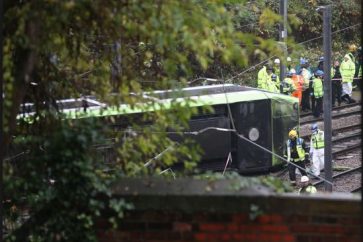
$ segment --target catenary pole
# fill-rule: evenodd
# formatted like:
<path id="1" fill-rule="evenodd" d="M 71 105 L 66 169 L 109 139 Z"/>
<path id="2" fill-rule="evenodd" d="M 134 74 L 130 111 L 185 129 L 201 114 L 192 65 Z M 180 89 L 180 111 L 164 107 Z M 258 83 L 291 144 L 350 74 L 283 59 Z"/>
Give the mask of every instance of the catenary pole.
<path id="1" fill-rule="evenodd" d="M 279 39 L 282 44 L 283 42 L 284 58 L 283 56 L 284 59 L 280 61 L 280 75 L 279 77 L 281 82 L 284 80 L 286 71 L 286 67 L 285 62 L 287 59 L 287 46 L 286 42 L 287 36 L 287 0 L 280 0 L 280 16 L 281 14 L 283 20 L 280 24 Z M 282 94 L 282 86 L 280 86 L 280 91 Z"/>
<path id="2" fill-rule="evenodd" d="M 1 233 L 0 237 L 0 241 L 3 241 L 3 214 L 4 216 L 3 209 L 3 163 L 4 151 L 5 147 L 4 146 L 4 138 L 3 117 L 3 100 L 4 96 L 3 79 L 3 29 L 3 0 L 0 0 L 0 229 Z"/>
<path id="3" fill-rule="evenodd" d="M 324 148 L 324 162 L 325 180 L 332 182 L 332 131 L 331 118 L 332 100 L 331 89 L 332 85 L 331 80 L 331 26 L 331 5 L 328 5 L 321 8 L 323 12 L 323 38 L 324 60 L 324 81 L 323 85 L 324 93 L 323 99 L 324 121 L 324 139 L 325 143 Z M 332 185 L 326 182 L 325 183 L 325 190 L 331 192 L 332 192 Z"/>

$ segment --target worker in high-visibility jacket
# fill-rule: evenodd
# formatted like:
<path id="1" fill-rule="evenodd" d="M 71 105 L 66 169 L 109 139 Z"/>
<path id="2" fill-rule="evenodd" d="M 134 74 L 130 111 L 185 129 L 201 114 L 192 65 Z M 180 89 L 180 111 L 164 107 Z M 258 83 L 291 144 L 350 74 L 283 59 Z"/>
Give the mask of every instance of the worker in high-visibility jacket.
<path id="1" fill-rule="evenodd" d="M 311 126 L 312 136 L 311 134 L 310 145 L 310 149 L 309 154 L 312 160 L 312 164 L 311 171 L 315 176 L 319 176 L 320 175 L 320 171 L 324 168 L 324 131 L 323 131 L 319 129 L 317 124 L 315 123 Z"/>
<path id="2" fill-rule="evenodd" d="M 272 71 L 272 67 L 268 66 L 264 66 L 259 70 L 258 74 L 257 87 L 264 90 L 269 90 L 268 81 L 270 74 L 271 76 Z"/>
<path id="3" fill-rule="evenodd" d="M 340 71 L 342 78 L 342 100 L 347 102 L 348 103 L 352 103 L 357 102 L 351 97 L 352 95 L 352 84 L 355 72 L 355 64 L 351 58 L 349 54 L 346 54 L 340 66 Z"/>
<path id="4" fill-rule="evenodd" d="M 323 84 L 322 79 L 323 81 L 324 72 L 320 70 L 317 70 L 314 75 L 315 77 L 313 80 L 312 87 L 313 91 L 312 95 L 314 96 L 315 102 L 315 106 L 313 112 L 314 117 L 320 117 L 323 111 Z"/>
<path id="5" fill-rule="evenodd" d="M 291 72 L 287 72 L 286 74 L 286 78 L 279 84 L 282 86 L 282 93 L 286 95 L 290 95 L 295 91 L 295 87 L 291 78 L 292 78 L 292 74 Z"/>
<path id="6" fill-rule="evenodd" d="M 289 138 L 286 143 L 286 152 L 288 164 L 289 177 L 291 184 L 291 185 L 295 186 L 296 184 L 296 175 L 295 170 L 298 169 L 302 175 L 306 176 L 307 174 L 305 168 L 305 161 L 307 158 L 306 150 L 306 146 L 304 141 L 302 138 L 298 137 L 298 133 L 295 129 L 291 129 L 288 134 Z"/>
<path id="7" fill-rule="evenodd" d="M 316 187 L 312 184 L 307 176 L 302 176 L 300 182 L 301 182 L 301 186 L 302 186 L 299 190 L 299 194 L 301 194 L 305 193 L 310 194 L 317 193 L 317 191 Z"/>
<path id="8" fill-rule="evenodd" d="M 280 76 L 280 59 L 276 58 L 274 61 L 273 73 L 278 76 Z"/>
<path id="9" fill-rule="evenodd" d="M 272 73 L 268 81 L 269 81 L 269 90 L 272 92 L 276 93 L 280 93 L 280 83 L 279 78 L 276 74 Z"/>

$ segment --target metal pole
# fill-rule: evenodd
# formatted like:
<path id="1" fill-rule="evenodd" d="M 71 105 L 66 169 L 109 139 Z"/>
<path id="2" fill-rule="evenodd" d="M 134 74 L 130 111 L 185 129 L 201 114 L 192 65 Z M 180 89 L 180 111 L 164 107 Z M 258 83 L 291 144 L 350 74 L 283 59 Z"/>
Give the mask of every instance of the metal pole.
<path id="1" fill-rule="evenodd" d="M 324 150 L 324 160 L 325 180 L 332 182 L 332 135 L 331 114 L 332 104 L 331 87 L 332 85 L 330 72 L 331 74 L 331 5 L 327 5 L 322 8 L 323 12 L 323 37 L 324 59 L 324 82 L 323 86 L 324 90 L 323 102 L 324 118 L 324 139 L 325 143 Z M 326 182 L 325 183 L 325 190 L 331 192 L 332 192 L 332 185 Z"/>
<path id="2" fill-rule="evenodd" d="M 0 0 L 0 163 L 1 161 L 0 168 L 0 229 L 1 233 L 0 237 L 0 241 L 3 241 L 3 187 L 3 172 L 4 148 L 5 150 L 4 143 L 4 135 L 3 120 L 4 116 L 3 111 L 3 99 L 4 95 L 3 82 L 3 32 L 3 2 L 4 1 Z"/>
<path id="3" fill-rule="evenodd" d="M 285 63 L 287 59 L 287 47 L 286 43 L 287 33 L 287 0 L 280 0 L 280 14 L 282 17 L 284 22 L 280 23 L 279 40 L 283 43 L 284 53 L 284 60 L 281 60 L 280 63 L 280 82 L 282 82 L 283 81 L 285 77 L 286 67 Z M 282 94 L 282 86 L 280 86 L 280 91 Z"/>

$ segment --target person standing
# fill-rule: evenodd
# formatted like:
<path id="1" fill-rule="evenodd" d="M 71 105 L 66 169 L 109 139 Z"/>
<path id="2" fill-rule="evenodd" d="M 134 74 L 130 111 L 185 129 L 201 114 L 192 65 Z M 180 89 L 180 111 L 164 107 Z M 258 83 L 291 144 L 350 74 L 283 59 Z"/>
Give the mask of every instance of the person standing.
<path id="1" fill-rule="evenodd" d="M 353 103 L 356 101 L 355 100 L 351 98 L 352 94 L 352 84 L 355 72 L 355 64 L 350 57 L 349 54 L 346 54 L 343 61 L 340 66 L 340 71 L 342 78 L 342 100 L 346 101 L 348 103 Z"/>
<path id="2" fill-rule="evenodd" d="M 272 71 L 272 67 L 270 66 L 263 66 L 258 73 L 258 76 L 257 87 L 261 89 L 269 91 L 270 89 L 269 84 L 269 80 L 271 77 Z"/>
<path id="3" fill-rule="evenodd" d="M 323 56 L 319 58 L 318 66 L 317 67 L 315 71 L 320 70 L 320 71 L 324 71 L 324 57 Z"/>
<path id="4" fill-rule="evenodd" d="M 286 143 L 286 149 L 288 165 L 289 177 L 291 184 L 291 185 L 295 186 L 296 184 L 296 172 L 295 174 L 296 167 L 304 177 L 307 175 L 305 165 L 305 160 L 307 159 L 306 154 L 306 147 L 305 143 L 303 139 L 299 137 L 297 132 L 295 129 L 291 129 L 288 134 L 289 138 Z"/>
<path id="5" fill-rule="evenodd" d="M 292 77 L 292 73 L 291 72 L 287 72 L 286 74 L 286 78 L 279 84 L 282 86 L 282 93 L 286 95 L 288 95 L 290 96 L 295 90 L 293 82 L 291 78 Z"/>
<path id="6" fill-rule="evenodd" d="M 316 187 L 312 184 L 307 176 L 302 176 L 300 181 L 302 186 L 299 190 L 299 194 L 308 193 L 310 194 L 317 193 L 317 191 Z"/>
<path id="7" fill-rule="evenodd" d="M 311 76 L 312 77 L 311 73 L 308 68 L 309 65 L 307 60 L 302 58 L 300 60 L 300 64 L 301 68 L 300 73 L 303 78 L 303 82 L 302 99 L 302 111 L 306 111 L 310 110 L 310 100 L 309 102 L 310 96 L 310 92 L 309 85 Z"/>
<path id="8" fill-rule="evenodd" d="M 323 111 L 323 84 L 322 79 L 323 81 L 324 72 L 320 70 L 317 70 L 315 74 L 315 79 L 314 77 L 312 85 L 314 100 L 315 98 L 315 107 L 313 113 L 314 117 L 320 117 Z"/>
<path id="9" fill-rule="evenodd" d="M 280 83 L 279 78 L 276 74 L 272 73 L 271 76 L 269 85 L 270 87 L 269 86 L 270 91 L 276 93 L 280 93 Z"/>
<path id="10" fill-rule="evenodd" d="M 332 85 L 332 107 L 335 107 L 335 102 L 337 101 L 339 107 L 341 104 L 342 87 L 341 74 L 339 68 L 340 68 L 340 64 L 339 61 L 335 61 L 331 71 Z"/>
<path id="11" fill-rule="evenodd" d="M 320 172 L 324 167 L 324 132 L 319 129 L 317 124 L 316 123 L 311 126 L 312 135 L 311 136 L 310 143 L 310 147 L 309 154 L 312 159 L 312 170 L 311 168 L 312 173 L 316 176 L 320 176 Z"/>
<path id="12" fill-rule="evenodd" d="M 280 75 L 280 59 L 276 58 L 274 61 L 273 73 L 279 77 Z"/>

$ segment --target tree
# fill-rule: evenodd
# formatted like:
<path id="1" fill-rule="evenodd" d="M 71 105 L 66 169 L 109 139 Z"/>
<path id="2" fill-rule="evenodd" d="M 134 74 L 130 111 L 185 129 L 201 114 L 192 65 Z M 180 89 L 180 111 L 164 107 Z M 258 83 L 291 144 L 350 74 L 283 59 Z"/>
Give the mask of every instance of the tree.
<path id="1" fill-rule="evenodd" d="M 5 166 L 5 190 L 9 215 L 14 215 L 16 211 L 27 209 L 31 218 L 12 231 L 7 239 L 42 241 L 65 241 L 82 239 L 95 240 L 94 221 L 102 210 L 111 209 L 121 216 L 124 209 L 130 206 L 122 201 L 106 202 L 99 198 L 109 194 L 108 184 L 114 176 L 104 172 L 98 156 L 91 149 L 96 141 L 104 141 L 99 137 L 122 139 L 120 132 L 114 132 L 93 120 L 84 121 L 74 120 L 65 121 L 56 99 L 92 95 L 110 105 L 125 103 L 131 108 L 151 108 L 159 105 L 159 110 L 137 117 L 142 124 L 142 130 L 138 123 L 131 121 L 133 130 L 142 131 L 140 135 L 126 137 L 127 141 L 120 143 L 117 161 L 114 167 L 122 175 L 152 174 L 176 161 L 176 157 L 182 156 L 191 163 L 198 159 L 198 150 L 191 151 L 187 144 L 176 144 L 167 137 L 165 129 L 182 130 L 187 126 L 189 118 L 196 112 L 188 103 L 171 102 L 173 113 L 166 112 L 164 107 L 152 101 L 144 107 L 138 104 L 145 99 L 140 92 L 160 88 L 175 88 L 193 77 L 205 72 L 211 63 L 231 64 L 235 66 L 247 65 L 249 56 L 253 56 L 256 43 L 262 45 L 261 49 L 281 54 L 273 41 L 256 38 L 253 34 L 236 31 L 229 6 L 244 4 L 231 1 L 202 1 L 198 0 L 144 1 L 140 0 L 110 1 L 92 0 L 68 1 L 6 1 L 4 8 L 4 61 L 5 97 L 4 120 L 6 135 L 2 141 L 9 157 L 14 148 L 27 152 L 19 161 L 10 160 Z M 21 105 L 27 102 L 33 103 L 35 112 L 31 124 L 22 121 L 18 116 Z M 155 170 L 146 170 L 142 164 L 172 145 L 172 152 L 164 154 Z M 111 125 L 115 119 L 111 118 L 103 122 Z M 71 217 L 65 214 L 66 209 L 72 213 Z M 109 95 L 113 92 L 119 95 Z"/>

